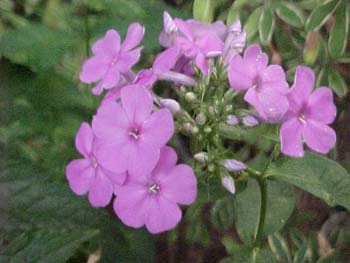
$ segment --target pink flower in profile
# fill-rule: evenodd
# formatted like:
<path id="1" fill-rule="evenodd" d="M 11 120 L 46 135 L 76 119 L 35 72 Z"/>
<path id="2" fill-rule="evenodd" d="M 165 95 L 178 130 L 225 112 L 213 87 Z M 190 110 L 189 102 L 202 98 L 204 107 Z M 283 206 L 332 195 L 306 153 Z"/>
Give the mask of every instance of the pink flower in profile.
<path id="1" fill-rule="evenodd" d="M 138 228 L 146 225 L 147 230 L 154 234 L 169 230 L 175 227 L 182 217 L 182 212 L 178 204 L 188 205 L 194 202 L 197 190 L 196 179 L 192 169 L 187 165 L 181 164 L 176 166 L 177 156 L 175 152 L 172 148 L 166 146 L 161 149 L 160 158 L 154 170 L 142 176 L 129 176 L 125 184 L 121 186 L 116 186 L 115 189 L 116 198 L 114 202 L 114 211 L 123 223 L 131 227 Z"/>
<path id="2" fill-rule="evenodd" d="M 286 115 L 286 121 L 282 124 L 280 132 L 281 146 L 281 150 L 284 154 L 295 157 L 300 157 L 304 156 L 303 141 L 313 150 L 320 153 L 325 154 L 336 144 L 336 135 L 334 130 L 327 125 L 332 123 L 336 116 L 336 108 L 334 104 L 332 91 L 326 87 L 321 87 L 312 92 L 315 81 L 315 76 L 313 71 L 309 68 L 305 66 L 297 66 L 294 83 L 291 91 L 288 96 L 289 104 L 289 110 Z"/>
<path id="3" fill-rule="evenodd" d="M 94 135 L 88 123 L 83 123 L 77 133 L 75 141 L 77 150 L 82 154 L 84 158 L 71 161 L 66 168 L 66 175 L 71 189 L 78 195 L 83 195 L 89 192 L 89 200 L 93 207 L 103 207 L 109 204 L 113 193 L 113 184 L 123 184 L 126 178 L 126 173 L 115 173 L 115 171 L 108 169 L 101 164 L 101 157 L 98 153 L 98 149 L 100 145 L 98 140 Z"/>
<path id="4" fill-rule="evenodd" d="M 159 159 L 160 149 L 166 144 L 173 134 L 174 128 L 173 118 L 171 112 L 167 109 L 160 109 L 152 114 L 153 100 L 150 92 L 140 85 L 129 85 L 122 88 L 120 96 L 122 102 L 109 101 L 101 105 L 93 119 L 92 126 L 95 133 L 99 138 L 105 142 L 98 152 L 103 157 L 100 162 L 106 167 L 114 171 L 122 172 L 127 171 L 131 174 L 136 176 L 150 172 L 154 167 Z"/>
<path id="5" fill-rule="evenodd" d="M 232 25 L 227 28 L 227 35 L 225 41 L 224 49 L 223 54 L 223 58 L 226 65 L 228 65 L 232 58 L 236 55 L 242 52 L 245 45 L 246 39 L 246 34 L 243 30 L 242 32 L 241 24 L 239 20 L 236 20 Z"/>
<path id="6" fill-rule="evenodd" d="M 104 37 L 95 43 L 92 48 L 93 56 L 85 61 L 83 65 L 82 71 L 80 74 L 80 80 L 85 83 L 89 83 L 98 82 L 98 85 L 91 90 L 96 96 L 102 93 L 103 89 L 111 89 L 117 85 L 123 75 L 127 75 L 130 69 L 139 59 L 142 47 L 136 48 L 142 39 L 144 34 L 144 27 L 137 23 L 133 23 L 128 27 L 128 31 L 125 39 L 122 45 L 118 32 L 112 29 L 107 31 Z"/>
<path id="7" fill-rule="evenodd" d="M 269 122 L 279 122 L 281 119 L 288 109 L 288 101 L 286 96 L 289 91 L 289 87 L 286 81 L 284 70 L 278 65 L 268 65 L 268 58 L 266 54 L 261 52 L 259 45 L 251 45 L 245 50 L 243 58 L 239 55 L 234 56 L 229 64 L 228 71 L 228 76 L 231 88 L 238 90 L 247 90 L 247 91 L 243 99 L 254 107 L 262 119 Z"/>

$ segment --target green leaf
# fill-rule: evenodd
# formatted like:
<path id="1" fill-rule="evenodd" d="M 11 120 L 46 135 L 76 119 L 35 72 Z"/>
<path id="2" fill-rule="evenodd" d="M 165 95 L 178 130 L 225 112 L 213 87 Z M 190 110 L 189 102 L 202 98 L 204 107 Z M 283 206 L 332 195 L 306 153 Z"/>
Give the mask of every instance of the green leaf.
<path id="1" fill-rule="evenodd" d="M 277 9 L 276 10 L 276 14 L 286 23 L 299 28 L 303 26 L 305 21 L 305 18 L 303 12 L 296 4 L 288 2 L 281 2 Z"/>
<path id="2" fill-rule="evenodd" d="M 316 83 L 316 87 L 327 86 L 329 84 L 328 79 L 328 73 L 329 67 L 327 66 L 323 66 L 318 74 Z"/>
<path id="3" fill-rule="evenodd" d="M 259 21 L 262 13 L 263 8 L 261 7 L 257 8 L 250 14 L 250 15 L 244 25 L 244 30 L 247 34 L 247 38 L 249 39 L 253 36 L 258 32 L 259 25 Z"/>
<path id="4" fill-rule="evenodd" d="M 272 253 L 269 249 L 265 248 L 264 248 L 259 251 L 249 246 L 240 246 L 239 248 L 238 246 L 236 251 L 234 251 L 233 256 L 224 259 L 219 262 L 222 263 L 248 263 L 252 262 L 257 263 L 275 263 L 276 261 Z"/>
<path id="5" fill-rule="evenodd" d="M 336 8 L 340 1 L 336 0 L 331 0 L 321 5 L 316 7 L 311 13 L 306 22 L 305 26 L 305 30 L 308 32 L 316 31 L 318 29 L 325 23 L 332 14 Z"/>
<path id="6" fill-rule="evenodd" d="M 3 56 L 11 60 L 12 62 L 27 66 L 36 71 L 42 71 L 46 70 L 59 62 L 67 49 L 73 46 L 76 40 L 72 35 L 60 30 L 54 30 L 39 24 L 32 24 L 18 29 L 5 31 L 0 37 L 0 57 Z"/>
<path id="7" fill-rule="evenodd" d="M 214 11 L 213 1 L 211 0 L 194 0 L 193 7 L 193 16 L 194 18 L 203 22 L 210 23 L 213 21 Z"/>
<path id="8" fill-rule="evenodd" d="M 228 12 L 228 14 L 226 22 L 227 25 L 231 25 L 233 23 L 238 19 L 240 18 L 240 9 L 237 8 L 235 4 L 237 2 L 235 1 L 231 6 Z"/>
<path id="9" fill-rule="evenodd" d="M 216 228 L 219 229 L 226 229 L 232 226 L 234 221 L 233 197 L 233 196 L 230 196 L 216 201 L 211 210 L 211 221 Z"/>
<path id="10" fill-rule="evenodd" d="M 264 232 L 265 236 L 271 234 L 281 229 L 284 225 L 294 209 L 295 203 L 294 193 L 292 187 L 284 183 L 276 181 L 268 181 L 267 189 L 268 193 L 267 208 Z M 236 225 L 238 233 L 243 240 L 248 241 L 254 235 L 258 221 L 260 209 L 260 191 L 258 185 L 254 180 L 250 180 L 246 189 L 242 192 L 236 195 L 234 201 L 234 208 L 236 219 Z"/>
<path id="11" fill-rule="evenodd" d="M 291 262 L 291 257 L 287 241 L 278 233 L 274 233 L 276 234 L 271 235 L 268 237 L 268 241 L 270 248 L 275 255 L 279 263 L 280 262 Z"/>
<path id="12" fill-rule="evenodd" d="M 267 45 L 270 41 L 272 37 L 274 28 L 274 23 L 275 23 L 272 11 L 270 7 L 265 7 L 260 17 L 259 22 L 259 32 L 260 40 L 263 45 Z"/>
<path id="13" fill-rule="evenodd" d="M 337 70 L 333 68 L 329 67 L 328 70 L 328 86 L 340 97 L 344 97 L 346 94 L 346 86 L 345 82 L 343 78 Z"/>
<path id="14" fill-rule="evenodd" d="M 350 176 L 344 168 L 336 162 L 325 157 L 315 153 L 307 152 L 303 158 L 294 158 L 284 157 L 275 162 L 275 165 L 269 168 L 266 175 L 273 178 L 292 184 L 322 199 L 328 204 L 332 206 L 337 205 L 341 205 L 350 210 Z"/>
<path id="15" fill-rule="evenodd" d="M 333 26 L 331 30 L 328 42 L 328 48 L 329 52 L 333 58 L 338 58 L 342 56 L 345 50 L 347 42 L 347 37 L 349 30 L 350 9 L 349 5 L 347 5 L 345 0 L 343 0 L 339 6 L 338 6 L 336 11 L 335 14 L 335 21 Z"/>

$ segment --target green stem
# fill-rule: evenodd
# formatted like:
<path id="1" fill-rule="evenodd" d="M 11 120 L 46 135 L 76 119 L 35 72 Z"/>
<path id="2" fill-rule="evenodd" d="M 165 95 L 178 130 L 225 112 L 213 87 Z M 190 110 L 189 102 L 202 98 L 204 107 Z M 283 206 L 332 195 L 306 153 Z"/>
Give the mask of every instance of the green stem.
<path id="1" fill-rule="evenodd" d="M 260 189 L 261 201 L 259 219 L 258 225 L 254 238 L 254 242 L 253 244 L 254 248 L 260 249 L 262 241 L 266 215 L 267 201 L 267 186 L 266 179 L 265 179 L 261 177 L 255 179 L 257 180 Z"/>

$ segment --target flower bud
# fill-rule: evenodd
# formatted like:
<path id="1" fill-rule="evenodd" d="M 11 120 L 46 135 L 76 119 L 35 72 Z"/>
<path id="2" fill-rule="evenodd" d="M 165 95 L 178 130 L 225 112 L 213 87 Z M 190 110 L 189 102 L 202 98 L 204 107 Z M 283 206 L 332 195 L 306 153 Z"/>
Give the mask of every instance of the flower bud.
<path id="1" fill-rule="evenodd" d="M 192 92 L 188 92 L 185 94 L 185 98 L 188 102 L 192 102 L 196 100 L 196 95 Z"/>
<path id="2" fill-rule="evenodd" d="M 226 175 L 221 178 L 221 182 L 224 188 L 228 190 L 230 193 L 234 194 L 235 192 L 235 188 L 234 179 L 230 176 Z"/>
<path id="3" fill-rule="evenodd" d="M 259 123 L 258 119 L 251 115 L 247 115 L 249 116 L 245 116 L 242 120 L 243 124 L 246 126 L 250 127 L 257 126 Z"/>
<path id="4" fill-rule="evenodd" d="M 230 112 L 232 111 L 233 107 L 232 105 L 226 105 L 225 108 L 225 112 L 229 113 Z"/>
<path id="5" fill-rule="evenodd" d="M 193 126 L 192 125 L 191 130 L 192 135 L 194 135 L 198 134 L 199 130 L 197 126 Z"/>
<path id="6" fill-rule="evenodd" d="M 185 122 L 182 126 L 182 130 L 187 133 L 190 133 L 192 129 L 192 127 L 191 123 L 186 122 L 186 124 Z"/>
<path id="7" fill-rule="evenodd" d="M 205 124 L 206 120 L 207 120 L 206 116 L 202 113 L 199 113 L 196 117 L 196 119 L 195 119 L 198 124 L 201 125 Z"/>
<path id="8" fill-rule="evenodd" d="M 226 159 L 224 162 L 224 166 L 226 170 L 232 172 L 236 171 L 240 171 L 246 169 L 246 165 L 243 163 L 237 160 L 233 159 Z"/>
<path id="9" fill-rule="evenodd" d="M 160 99 L 161 106 L 170 110 L 170 112 L 174 115 L 180 111 L 180 106 L 178 102 L 174 100 L 170 99 Z"/>
<path id="10" fill-rule="evenodd" d="M 208 154 L 205 152 L 200 152 L 194 155 L 194 159 L 199 162 L 204 163 L 207 161 L 208 161 Z"/>
<path id="11" fill-rule="evenodd" d="M 226 123 L 231 126 L 237 125 L 239 122 L 238 118 L 234 115 L 228 115 L 226 119 Z"/>
<path id="12" fill-rule="evenodd" d="M 208 127 L 208 126 L 204 128 L 204 133 L 208 134 L 212 132 L 212 131 L 211 127 Z"/>

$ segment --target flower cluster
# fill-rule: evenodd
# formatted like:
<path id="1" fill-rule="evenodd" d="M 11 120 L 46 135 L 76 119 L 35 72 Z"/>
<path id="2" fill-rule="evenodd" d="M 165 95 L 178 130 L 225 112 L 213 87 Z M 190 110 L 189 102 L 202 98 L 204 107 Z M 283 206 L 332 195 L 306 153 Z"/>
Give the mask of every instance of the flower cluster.
<path id="1" fill-rule="evenodd" d="M 144 35 L 144 28 L 136 22 L 129 26 L 125 40 L 122 44 L 119 35 L 115 30 L 108 30 L 104 37 L 96 42 L 92 48 L 93 56 L 84 62 L 79 79 L 85 83 L 98 83 L 92 90 L 93 94 L 100 95 L 107 90 L 92 121 L 92 127 L 87 123 L 82 124 L 76 136 L 76 148 L 85 158 L 71 161 L 66 168 L 66 173 L 71 189 L 78 195 L 88 194 L 90 203 L 95 207 L 106 207 L 115 195 L 113 206 L 115 212 L 122 222 L 131 227 L 145 226 L 152 234 L 172 229 L 180 220 L 182 215 L 178 204 L 188 205 L 196 201 L 197 183 L 192 167 L 184 164 L 177 165 L 177 155 L 174 149 L 166 145 L 175 131 L 185 134 L 192 134 L 202 147 L 194 156 L 195 160 L 202 163 L 217 162 L 226 173 L 220 177 L 222 184 L 231 193 L 236 192 L 232 174 L 246 169 L 246 165 L 234 159 L 214 158 L 204 151 L 220 144 L 217 128 L 222 121 L 228 126 L 243 125 L 253 127 L 263 122 L 281 125 L 280 131 L 281 151 L 288 156 L 299 157 L 304 156 L 303 141 L 314 151 L 325 154 L 335 145 L 336 135 L 329 125 L 335 120 L 336 111 L 331 90 L 325 86 L 312 91 L 316 79 L 312 70 L 304 66 L 297 66 L 293 87 L 289 87 L 283 68 L 279 65 L 269 64 L 268 57 L 256 43 L 245 48 L 246 34 L 242 29 L 239 21 L 227 26 L 220 20 L 209 25 L 192 19 L 186 20 L 171 17 L 166 11 L 163 16 L 164 28 L 158 40 L 165 49 L 157 55 L 151 68 L 143 69 L 136 73 L 131 69 L 139 60 L 142 49 L 139 45 Z M 170 81 L 181 98 L 190 103 L 187 108 L 194 109 L 192 113 L 183 105 L 172 99 L 159 97 L 151 91 L 157 80 Z M 242 99 L 250 106 L 243 115 L 234 102 L 243 91 Z M 213 77 L 217 89 L 211 90 Z M 215 170 L 215 166 L 208 166 L 208 171 Z M 174 115 L 177 123 L 174 125 Z M 202 109 L 206 111 L 197 113 Z"/>

